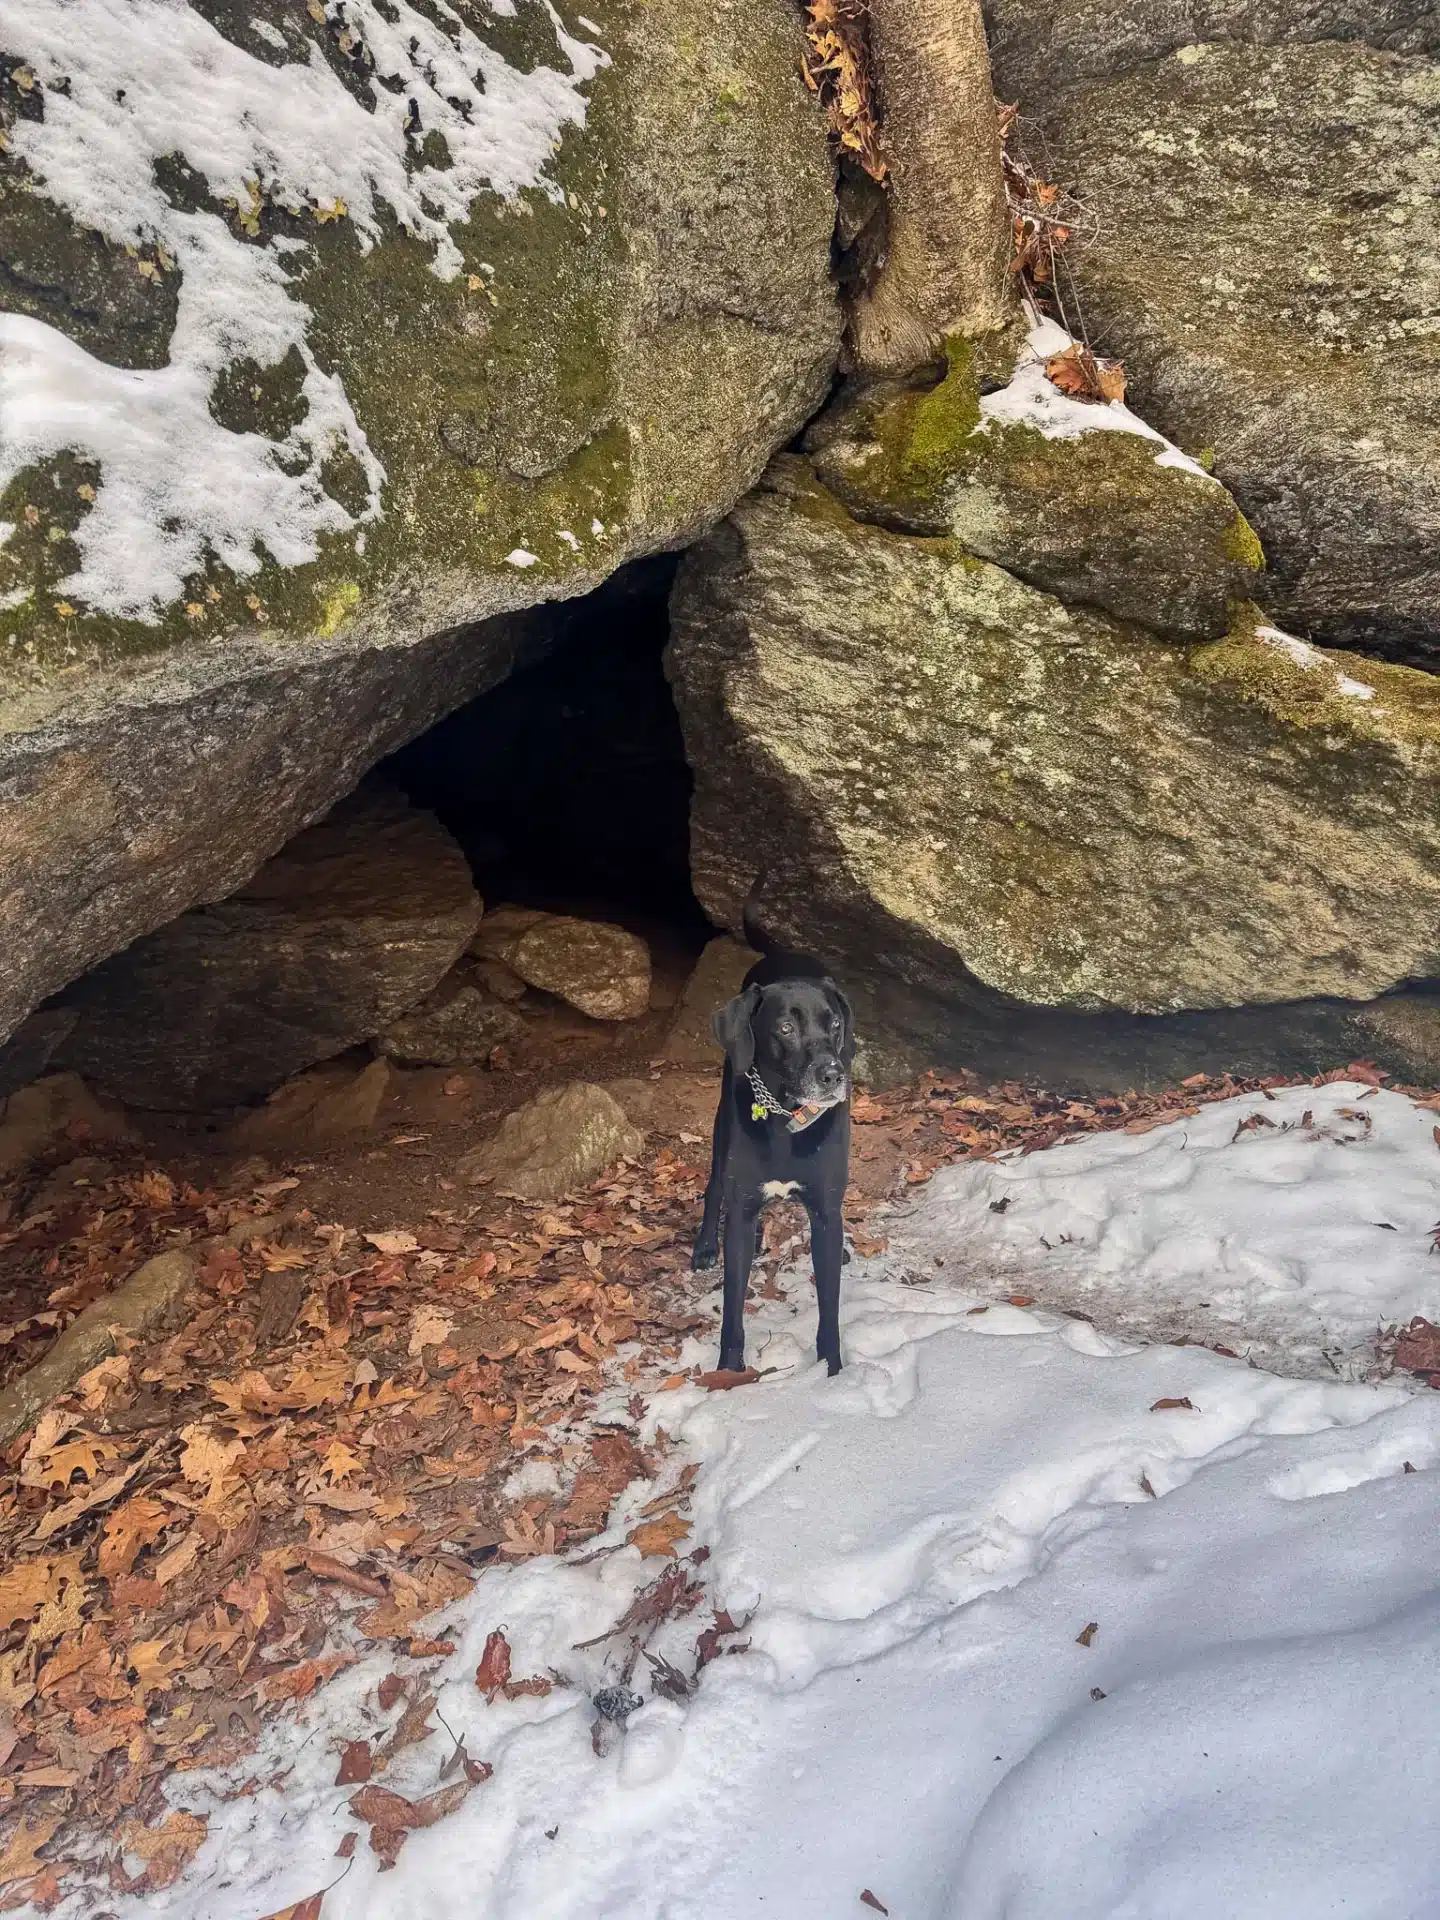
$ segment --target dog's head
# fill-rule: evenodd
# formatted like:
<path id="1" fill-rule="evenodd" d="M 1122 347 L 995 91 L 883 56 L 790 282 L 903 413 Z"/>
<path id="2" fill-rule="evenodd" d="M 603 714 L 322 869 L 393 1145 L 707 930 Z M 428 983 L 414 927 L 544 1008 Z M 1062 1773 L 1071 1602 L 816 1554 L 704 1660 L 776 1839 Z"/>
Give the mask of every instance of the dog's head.
<path id="1" fill-rule="evenodd" d="M 779 1103 L 793 1109 L 806 1105 L 825 1107 L 837 1105 L 849 1096 L 849 1070 L 854 1054 L 853 1017 L 846 997 L 830 979 L 791 979 L 749 986 L 714 1014 L 711 1027 L 737 1075 L 744 1077 L 753 1066 Z"/>

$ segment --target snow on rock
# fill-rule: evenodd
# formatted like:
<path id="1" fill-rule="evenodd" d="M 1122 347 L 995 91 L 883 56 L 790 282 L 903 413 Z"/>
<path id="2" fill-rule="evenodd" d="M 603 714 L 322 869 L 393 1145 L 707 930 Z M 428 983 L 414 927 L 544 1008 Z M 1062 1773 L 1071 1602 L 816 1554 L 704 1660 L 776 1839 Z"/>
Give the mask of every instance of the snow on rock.
<path id="1" fill-rule="evenodd" d="M 1283 652 L 1298 666 L 1307 671 L 1327 671 L 1334 674 L 1337 691 L 1341 696 L 1369 700 L 1374 698 L 1375 688 L 1339 672 L 1322 652 L 1300 639 L 1272 626 L 1259 624 L 1254 631 L 1257 639 Z"/>
<path id="2" fill-rule="evenodd" d="M 1440 1319 L 1440 1261 L 1433 1256 L 1433 1233 L 1440 1216 L 1440 1164 L 1434 1112 L 1397 1093 L 1345 1081 L 1219 1101 L 1145 1133 L 1091 1133 L 1046 1152 L 964 1163 L 941 1172 L 895 1235 L 915 1262 L 959 1276 L 997 1275 L 1050 1303 L 1076 1307 L 1127 1333 L 1158 1337 L 1191 1333 L 1287 1371 L 1329 1373 L 1334 1365 L 1362 1373 L 1373 1358 L 1376 1329 L 1421 1315 Z"/>
<path id="3" fill-rule="evenodd" d="M 1097 431 L 1127 432 L 1155 442 L 1159 449 L 1156 465 L 1178 468 L 1214 485 L 1214 477 L 1125 405 L 1123 401 L 1098 402 L 1077 399 L 1064 392 L 1046 376 L 1046 361 L 1080 343 L 1064 328 L 1050 319 L 1038 319 L 1030 332 L 1008 385 L 980 398 L 980 432 L 992 424 L 1029 426 L 1050 439 L 1069 439 Z"/>
<path id="4" fill-rule="evenodd" d="M 10 144 L 39 187 L 83 225 L 154 256 L 158 271 L 183 275 L 169 366 L 144 372 L 110 366 L 39 320 L 0 315 L 0 489 L 25 467 L 71 449 L 100 463 L 99 495 L 76 535 L 83 562 L 61 589 L 92 609 L 152 621 L 210 556 L 248 577 L 267 554 L 290 566 L 316 557 L 319 537 L 356 524 L 321 479 L 324 460 L 341 448 L 361 463 L 369 497 L 362 519 L 379 514 L 384 475 L 337 377 L 319 367 L 306 339 L 310 313 L 293 288 L 307 248 L 294 240 L 259 243 L 258 217 L 266 203 L 352 225 L 365 249 L 377 242 L 386 214 L 433 246 L 433 271 L 450 279 L 462 264 L 450 231 L 483 186 L 507 195 L 539 182 L 564 126 L 584 121 L 583 87 L 606 59 L 551 17 L 571 71 L 512 69 L 445 4 L 423 9 L 403 0 L 348 0 L 328 13 L 398 86 L 373 85 L 367 111 L 308 40 L 307 57 L 272 65 L 236 46 L 183 0 L 15 0 L 6 9 L 6 49 L 44 88 L 44 118 L 18 120 Z M 207 405 L 217 376 L 241 357 L 273 366 L 295 349 L 305 365 L 306 417 L 279 442 L 222 428 Z M 181 160 L 254 231 L 243 239 L 216 210 L 183 211 L 163 192 L 154 164 Z M 444 135 L 446 164 L 423 164 L 406 134 L 416 109 L 426 130 Z"/>
<path id="5" fill-rule="evenodd" d="M 621 1543 L 652 1482 L 627 1493 L 608 1535 L 571 1560 L 487 1570 L 445 1624 L 458 1649 L 442 1668 L 434 1737 L 396 1758 L 385 1784 L 411 1796 L 433 1790 L 458 1738 L 496 1771 L 454 1815 L 409 1838 L 395 1870 L 383 1873 L 362 1840 L 347 1869 L 334 1860 L 350 1791 L 334 1784 L 339 1745 L 385 1726 L 375 1689 L 396 1658 L 377 1652 L 340 1677 L 229 1783 L 177 1775 L 171 1797 L 209 1812 L 209 1838 L 184 1880 L 144 1901 L 145 1920 L 253 1920 L 326 1887 L 325 1920 L 758 1920 L 836 1920 L 869 1888 L 899 1920 L 1233 1920 L 1419 1915 L 1434 1897 L 1440 1694 L 1440 1396 L 1392 1386 L 1282 1379 L 1196 1347 L 1138 1349 L 1063 1316 L 991 1305 L 946 1282 L 908 1285 L 888 1255 L 847 1269 L 847 1370 L 833 1381 L 814 1365 L 808 1262 L 780 1277 L 793 1300 L 765 1301 L 749 1323 L 759 1385 L 713 1396 L 691 1385 L 653 1397 L 645 1426 L 679 1439 L 670 1461 L 700 1463 L 691 1515 L 711 1604 L 749 1614 L 748 1651 L 712 1661 L 687 1705 L 649 1698 L 603 1759 L 591 1748 L 592 1692 L 621 1680 L 625 1641 L 591 1647 L 660 1565 Z M 473 1680 L 489 1632 L 507 1631 L 516 1676 L 556 1669 L 575 1685 L 487 1707 Z M 709 1605 L 662 1626 L 651 1646 L 687 1673 Z M 1399 1153 L 1370 1163 L 1376 1209 L 1401 1213 L 1409 1175 Z M 273 1775 L 239 1799 L 216 1790 Z"/>

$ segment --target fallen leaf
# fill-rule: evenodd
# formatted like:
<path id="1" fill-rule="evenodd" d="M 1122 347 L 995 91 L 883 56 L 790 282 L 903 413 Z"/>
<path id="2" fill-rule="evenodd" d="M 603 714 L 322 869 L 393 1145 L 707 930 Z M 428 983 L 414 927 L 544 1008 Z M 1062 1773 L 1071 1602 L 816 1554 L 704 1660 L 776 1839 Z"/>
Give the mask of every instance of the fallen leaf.
<path id="1" fill-rule="evenodd" d="M 405 1680 L 398 1674 L 392 1673 L 382 1678 L 377 1690 L 378 1703 L 382 1711 L 389 1711 L 404 1692 L 405 1688 Z"/>
<path id="2" fill-rule="evenodd" d="M 60 1825 L 60 1818 L 43 1816 L 33 1821 L 22 1815 L 19 1825 L 11 1835 L 0 1857 L 0 1887 L 31 1877 L 43 1869 L 44 1863 L 38 1858 L 39 1850 L 48 1843 Z"/>
<path id="3" fill-rule="evenodd" d="M 0 1574 L 0 1628 L 7 1628 L 19 1621 L 31 1618 L 53 1594 L 53 1558 L 43 1557 L 24 1561 Z"/>
<path id="4" fill-rule="evenodd" d="M 304 1563 L 308 1571 L 317 1578 L 329 1581 L 371 1598 L 385 1600 L 390 1596 L 383 1580 L 364 1574 L 329 1555 L 316 1551 L 309 1551 L 304 1554 Z"/>
<path id="5" fill-rule="evenodd" d="M 173 1883 L 206 1838 L 207 1824 L 204 1818 L 183 1810 L 175 1810 L 158 1827 L 149 1827 L 138 1821 L 129 1822 L 120 1827 L 119 1840 L 124 1851 L 146 1862 L 145 1883 L 150 1892 L 159 1890 Z"/>
<path id="6" fill-rule="evenodd" d="M 442 1346 L 453 1330 L 455 1323 L 452 1317 L 433 1305 L 423 1305 L 415 1313 L 412 1320 L 408 1352 L 411 1357 L 419 1356 L 426 1346 Z"/>
<path id="7" fill-rule="evenodd" d="M 141 1494 L 133 1497 L 112 1513 L 106 1522 L 98 1556 L 98 1567 L 101 1574 L 110 1579 L 129 1572 L 143 1547 L 151 1544 L 163 1534 L 173 1518 L 173 1510 L 156 1498 Z"/>
<path id="8" fill-rule="evenodd" d="M 741 1370 L 717 1370 L 701 1374 L 698 1383 L 708 1391 L 726 1391 L 756 1382 L 760 1377 L 759 1372 L 751 1366 Z"/>
<path id="9" fill-rule="evenodd" d="M 362 1739 L 348 1742 L 343 1751 L 335 1783 L 340 1786 L 364 1783 L 370 1779 L 373 1768 L 373 1755 L 368 1742 Z"/>
<path id="10" fill-rule="evenodd" d="M 322 1890 L 306 1899 L 266 1917 L 265 1920 L 320 1920 L 324 1895 Z M 356 1837 L 352 1834 L 345 1836 L 352 1841 Z"/>
<path id="11" fill-rule="evenodd" d="M 862 1890 L 859 1897 L 862 1904 L 884 1915 L 888 1915 L 889 1910 L 869 1888 Z"/>
<path id="12" fill-rule="evenodd" d="M 1151 1405 L 1150 1411 L 1173 1410 L 1196 1410 L 1191 1400 L 1187 1397 L 1162 1397 Z"/>
<path id="13" fill-rule="evenodd" d="M 1054 385 L 1070 397 L 1091 402 L 1111 402 L 1124 400 L 1125 378 L 1120 362 L 1099 359 L 1082 342 L 1073 342 L 1067 349 L 1047 359 L 1044 372 Z"/>
<path id="14" fill-rule="evenodd" d="M 676 1554 L 680 1542 L 688 1537 L 691 1531 L 690 1524 L 679 1513 L 671 1512 L 632 1530 L 627 1536 L 627 1542 L 638 1547 L 643 1557 L 659 1557 Z"/>
<path id="15" fill-rule="evenodd" d="M 1021 1293 L 1016 1293 L 1007 1296 L 1008 1304 L 1018 1308 L 1027 1308 L 1034 1305 L 1034 1297 Z"/>
<path id="16" fill-rule="evenodd" d="M 394 1230 L 380 1233 L 364 1235 L 365 1241 L 386 1256 L 397 1256 L 418 1250 L 419 1242 L 415 1235 L 407 1231 Z"/>
<path id="17" fill-rule="evenodd" d="M 503 1632 L 497 1629 L 488 1635 L 475 1678 L 476 1687 L 485 1695 L 488 1704 L 493 1702 L 497 1694 L 503 1690 L 509 1681 L 511 1670 L 511 1650 Z"/>
<path id="18" fill-rule="evenodd" d="M 319 1685 L 328 1680 L 353 1660 L 351 1655 L 334 1654 L 301 1662 L 296 1665 L 270 1674 L 263 1684 L 263 1692 L 266 1699 L 272 1701 L 299 1701 L 308 1697 Z"/>
<path id="19" fill-rule="evenodd" d="M 1093 1644 L 1094 1638 L 1098 1630 L 1098 1622 L 1090 1621 L 1076 1637 L 1076 1643 L 1088 1648 Z"/>
<path id="20" fill-rule="evenodd" d="M 1394 1354 L 1395 1365 L 1416 1374 L 1440 1373 L 1440 1326 L 1418 1316 L 1413 1319 L 1397 1341 Z"/>

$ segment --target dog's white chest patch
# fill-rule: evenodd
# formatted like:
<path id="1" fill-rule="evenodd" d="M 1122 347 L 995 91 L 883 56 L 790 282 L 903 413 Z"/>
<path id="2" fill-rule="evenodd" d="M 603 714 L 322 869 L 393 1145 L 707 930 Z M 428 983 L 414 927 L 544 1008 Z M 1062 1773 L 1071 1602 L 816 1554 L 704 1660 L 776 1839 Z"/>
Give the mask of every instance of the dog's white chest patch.
<path id="1" fill-rule="evenodd" d="M 772 1200 L 790 1197 L 800 1191 L 800 1182 L 793 1180 L 788 1181 L 772 1180 L 762 1183 L 761 1191 L 764 1198 Z"/>

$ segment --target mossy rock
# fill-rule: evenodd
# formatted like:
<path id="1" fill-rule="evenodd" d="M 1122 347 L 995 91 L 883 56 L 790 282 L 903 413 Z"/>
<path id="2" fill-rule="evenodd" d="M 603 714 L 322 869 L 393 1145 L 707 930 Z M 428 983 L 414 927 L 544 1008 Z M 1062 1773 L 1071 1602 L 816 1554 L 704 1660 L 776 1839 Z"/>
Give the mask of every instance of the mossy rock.
<path id="1" fill-rule="evenodd" d="M 1243 608 L 1224 641 L 1191 648 L 1041 592 L 943 538 L 906 537 L 820 508 L 821 490 L 792 457 L 684 562 L 676 588 L 670 671 L 696 776 L 692 848 L 697 893 L 714 920 L 733 929 L 756 874 L 765 874 L 764 903 L 790 938 L 807 938 L 844 972 L 885 988 L 897 980 L 985 1004 L 1154 1015 L 1329 997 L 1362 1001 L 1440 969 L 1440 688 L 1429 675 L 1305 647 Z"/>
<path id="2" fill-rule="evenodd" d="M 1286 1 L 1281 18 L 1344 16 L 1333 40 L 1275 46 L 1188 44 L 1115 77 L 1091 79 L 1036 98 L 1051 176 L 1076 182 L 1097 223 L 1097 236 L 1072 261 L 1088 326 L 1123 359 L 1138 409 L 1191 454 L 1205 449 L 1260 537 L 1269 563 L 1264 598 L 1280 622 L 1323 642 L 1434 670 L 1440 662 L 1440 245 L 1434 214 L 1440 176 L 1440 33 L 1433 7 L 1328 5 L 1320 11 Z M 1416 52 L 1380 51 L 1339 35 L 1366 16 L 1366 31 Z M 1256 6 L 1257 37 L 1270 37 Z"/>
<path id="3" fill-rule="evenodd" d="M 1034 353 L 1026 349 L 1009 387 L 981 374 L 971 342 L 951 341 L 942 377 L 926 382 L 852 381 L 805 435 L 818 475 L 854 515 L 901 532 L 954 536 L 971 552 L 1074 604 L 1086 604 L 1183 639 L 1217 638 L 1228 630 L 1233 603 L 1251 597 L 1264 558 L 1258 541 L 1226 489 L 1118 406 L 1066 403 L 1055 393 L 1061 430 L 1032 423 L 1023 404 L 1007 405 L 1015 391 L 1042 378 Z"/>
<path id="4" fill-rule="evenodd" d="M 823 113 L 800 79 L 801 21 L 785 0 L 596 1 L 582 20 L 528 0 L 501 16 L 478 0 L 439 10 L 408 0 L 362 10 L 264 0 L 197 0 L 176 12 L 172 46 L 124 45 L 105 81 L 61 70 L 19 22 L 0 63 L 0 324 L 15 381 L 75 397 L 69 413 L 20 409 L 0 482 L 0 779 L 7 794 L 0 1032 L 80 970 L 177 911 L 231 888 L 387 750 L 504 673 L 516 645 L 509 613 L 586 592 L 632 556 L 684 543 L 725 512 L 821 401 L 831 380 L 841 325 L 828 265 L 835 195 Z M 135 78 L 173 91 L 173 152 L 150 153 Z M 111 193 L 114 169 L 86 168 L 74 128 L 103 129 L 134 190 Z M 203 101 L 246 104 L 229 147 L 203 124 Z M 295 90 L 317 104 L 311 141 Z M 133 407 L 136 431 L 104 436 Z"/>

